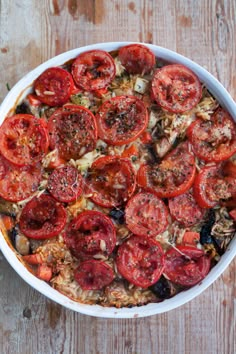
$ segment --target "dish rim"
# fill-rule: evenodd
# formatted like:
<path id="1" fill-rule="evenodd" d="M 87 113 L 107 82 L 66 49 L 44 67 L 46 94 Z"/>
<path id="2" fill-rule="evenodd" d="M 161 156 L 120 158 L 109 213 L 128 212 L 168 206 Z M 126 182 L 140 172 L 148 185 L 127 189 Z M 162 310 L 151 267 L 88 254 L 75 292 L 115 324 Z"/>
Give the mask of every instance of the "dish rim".
<path id="1" fill-rule="evenodd" d="M 0 234 L 4 237 L 0 237 L 0 249 L 8 262 L 20 276 L 24 280 L 35 289 L 50 299 L 67 308 L 80 313 L 96 317 L 109 318 L 130 318 L 145 317 L 169 311 L 183 305 L 198 296 L 216 280 L 225 270 L 236 254 L 236 235 L 233 239 L 219 262 L 200 283 L 189 289 L 181 292 L 171 298 L 158 303 L 150 303 L 146 305 L 129 308 L 125 307 L 120 309 L 113 307 L 105 307 L 98 305 L 89 305 L 74 301 L 64 295 L 30 273 L 20 260 L 16 252 L 0 230 Z M 0 107 L 0 125 L 11 111 L 17 102 L 19 102 L 27 95 L 34 80 L 46 69 L 53 66 L 59 66 L 70 60 L 75 58 L 81 53 L 89 50 L 98 49 L 109 51 L 116 50 L 122 46 L 130 44 L 143 44 L 153 51 L 155 56 L 165 60 L 171 63 L 179 63 L 187 66 L 194 72 L 216 98 L 219 102 L 232 116 L 236 122 L 236 104 L 228 92 L 218 80 L 204 68 L 190 59 L 169 49 L 152 44 L 137 42 L 106 42 L 104 43 L 98 43 L 76 48 L 58 55 L 42 63 L 19 80 L 9 92 L 3 101 Z"/>

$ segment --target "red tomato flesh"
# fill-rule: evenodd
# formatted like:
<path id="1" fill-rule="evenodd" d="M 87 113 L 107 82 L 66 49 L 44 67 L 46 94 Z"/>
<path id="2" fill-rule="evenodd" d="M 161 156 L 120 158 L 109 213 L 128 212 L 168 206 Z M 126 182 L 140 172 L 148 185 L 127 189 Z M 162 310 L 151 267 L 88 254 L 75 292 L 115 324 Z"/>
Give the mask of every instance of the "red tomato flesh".
<path id="1" fill-rule="evenodd" d="M 226 201 L 236 197 L 236 177 L 223 176 L 222 171 L 222 165 L 212 165 L 210 166 L 206 166 L 200 170 L 198 174 L 195 179 L 193 189 L 194 196 L 199 206 L 203 208 L 211 208 L 215 206 L 223 201 Z"/>
<path id="2" fill-rule="evenodd" d="M 56 148 L 58 149 L 60 157 L 66 160 L 74 159 L 78 159 L 86 153 L 95 149 L 97 138 L 97 128 L 94 116 L 91 111 L 82 106 L 72 105 L 68 105 L 55 111 L 49 119 L 48 126 L 50 137 L 50 146 L 52 150 Z"/>
<path id="3" fill-rule="evenodd" d="M 99 109 L 96 115 L 96 118 L 98 126 L 98 136 L 109 144 L 112 145 L 122 145 L 127 144 L 133 141 L 139 137 L 146 128 L 148 123 L 148 114 L 147 110 L 145 106 L 141 100 L 134 96 L 118 96 L 105 101 Z"/>
<path id="4" fill-rule="evenodd" d="M 80 258 L 91 258 L 95 255 L 100 254 L 107 256 L 112 252 L 115 246 L 116 242 L 116 233 L 115 228 L 111 220 L 107 216 L 100 212 L 96 211 L 88 211 L 88 210 L 81 213 L 75 218 L 71 221 L 63 235 L 67 247 L 71 250 L 75 257 Z"/>
<path id="5" fill-rule="evenodd" d="M 47 105 L 52 106 L 57 106 L 62 105 L 68 101 L 71 94 L 74 86 L 73 79 L 70 73 L 63 69 L 58 67 L 53 67 L 44 71 L 35 81 L 34 86 L 35 92 L 39 100 Z"/>
<path id="6" fill-rule="evenodd" d="M 88 193 L 92 195 L 90 197 L 94 203 L 104 207 L 114 207 L 120 205 L 124 203 L 130 198 L 134 191 L 136 186 L 135 173 L 131 163 L 128 159 L 121 158 L 118 156 L 107 156 L 105 157 L 101 157 L 95 161 L 92 165 L 91 169 L 88 173 L 86 181 Z"/>
<path id="7" fill-rule="evenodd" d="M 76 84 L 82 89 L 86 91 L 96 91 L 105 88 L 110 84 L 114 77 L 116 72 L 115 64 L 113 59 L 110 54 L 104 51 L 100 50 L 92 50 L 81 54 L 77 57 L 72 65 L 72 75 L 74 79 Z"/>
<path id="8" fill-rule="evenodd" d="M 23 234 L 30 238 L 37 239 L 48 239 L 57 236 L 63 229 L 66 223 L 66 212 L 63 206 L 48 195 L 42 195 L 39 197 L 35 197 L 28 202 L 23 209 L 20 217 L 19 224 L 20 229 Z"/>
<path id="9" fill-rule="evenodd" d="M 71 166 L 63 166 L 54 170 L 49 177 L 48 182 L 48 189 L 53 197 L 58 201 L 68 203 L 76 200 L 82 193 L 82 177 L 79 172 L 75 167 Z"/>
<path id="10" fill-rule="evenodd" d="M 192 123 L 189 127 L 187 131 L 187 135 L 193 147 L 194 153 L 201 159 L 208 162 L 219 162 L 227 159 L 233 155 L 236 151 L 236 126 L 232 118 L 226 111 L 220 108 L 212 115 L 210 120 L 206 120 L 198 119 Z"/>
<path id="11" fill-rule="evenodd" d="M 146 192 L 140 192 L 131 198 L 127 204 L 125 211 L 126 221 L 128 228 L 135 234 L 141 236 L 150 236 L 154 237 L 163 232 L 167 228 L 168 224 L 168 211 L 163 201 L 156 196 L 150 193 Z"/>
<path id="12" fill-rule="evenodd" d="M 26 199 L 32 195 L 33 193 L 37 191 L 42 175 L 42 169 L 40 164 L 32 166 L 27 166 L 19 167 L 12 164 L 8 161 L 2 156 L 0 156 L 0 196 L 4 199 L 13 202 L 17 202 Z"/>
<path id="13" fill-rule="evenodd" d="M 124 66 L 128 73 L 133 74 L 140 74 L 142 75 L 150 73 L 150 71 L 154 68 L 155 64 L 155 56 L 149 48 L 143 45 L 139 44 L 131 44 L 120 48 L 119 53 L 118 55 L 122 65 Z"/>
<path id="14" fill-rule="evenodd" d="M 203 209 L 199 207 L 191 192 L 187 192 L 187 193 L 177 196 L 173 198 L 169 199 L 168 203 L 171 215 L 171 216 L 181 224 L 186 227 L 190 227 L 202 221 L 203 218 L 205 213 Z"/>
<path id="15" fill-rule="evenodd" d="M 151 238 L 147 238 L 138 236 L 133 236 L 130 238 L 119 247 L 117 256 L 116 260 L 117 268 L 120 274 L 131 283 L 142 288 L 146 288 L 150 286 L 156 282 L 160 277 L 163 271 L 164 267 L 164 253 L 161 246 L 158 242 Z"/>
<path id="16" fill-rule="evenodd" d="M 210 269 L 210 258 L 205 255 L 204 251 L 193 247 L 185 246 L 177 246 L 179 247 L 169 249 L 166 254 L 165 266 L 164 273 L 173 283 L 183 286 L 188 287 L 195 285 L 205 278 L 208 273 Z"/>
<path id="17" fill-rule="evenodd" d="M 152 82 L 152 93 L 153 97 L 158 104 L 164 109 L 171 112 L 178 113 L 185 112 L 190 110 L 198 104 L 202 96 L 202 89 L 200 81 L 197 77 L 191 70 L 184 66 L 180 64 L 171 64 L 156 70 Z"/>
<path id="18" fill-rule="evenodd" d="M 16 115 L 6 118 L 0 128 L 0 151 L 3 156 L 12 163 L 19 166 L 32 165 L 38 162 L 43 158 L 47 151 L 49 143 L 48 132 L 47 133 L 46 125 L 44 121 L 33 116 L 28 114 L 16 114 Z"/>
<path id="19" fill-rule="evenodd" d="M 194 156 L 189 150 L 189 146 L 187 142 L 184 142 L 179 145 L 173 150 L 164 157 L 160 164 L 152 165 L 145 165 L 141 166 L 138 172 L 137 177 L 137 182 L 140 186 L 162 198 L 169 198 L 177 196 L 184 193 L 191 188 L 195 177 L 195 173 L 196 169 Z"/>
<path id="20" fill-rule="evenodd" d="M 94 260 L 88 260 L 88 261 L 81 262 L 79 266 L 75 271 L 74 275 L 75 279 L 79 284 L 83 290 L 99 290 L 108 285 L 112 282 L 115 276 L 113 271 L 111 267 L 106 264 L 105 262 Z"/>

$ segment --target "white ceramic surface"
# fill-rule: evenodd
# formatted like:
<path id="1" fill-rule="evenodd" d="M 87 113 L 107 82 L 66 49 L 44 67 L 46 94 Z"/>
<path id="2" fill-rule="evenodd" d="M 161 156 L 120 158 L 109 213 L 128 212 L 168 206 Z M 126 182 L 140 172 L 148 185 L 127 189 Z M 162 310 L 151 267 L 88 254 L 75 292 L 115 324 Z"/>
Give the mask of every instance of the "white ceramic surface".
<path id="1" fill-rule="evenodd" d="M 18 274 L 31 286 L 49 298 L 62 305 L 68 308 L 81 313 L 93 316 L 112 318 L 133 318 L 153 315 L 165 312 L 178 307 L 184 304 L 197 296 L 215 281 L 222 273 L 233 259 L 236 253 L 236 235 L 219 263 L 214 267 L 202 282 L 190 289 L 182 292 L 172 298 L 156 304 L 150 304 L 139 307 L 117 309 L 115 308 L 107 308 L 96 305 L 85 305 L 71 300 L 52 288 L 48 284 L 32 275 L 18 259 L 14 251 L 8 245 L 4 237 L 0 237 L 0 247 L 5 257 Z M 10 91 L 3 102 L 0 108 L 0 125 L 17 100 L 20 101 L 30 91 L 30 87 L 33 81 L 46 69 L 53 66 L 59 66 L 83 52 L 94 49 L 102 49 L 108 51 L 115 50 L 124 45 L 132 43 L 130 42 L 113 42 L 109 43 L 103 43 L 91 45 L 69 51 L 53 58 L 42 64 L 22 78 Z M 154 52 L 156 56 L 170 62 L 184 64 L 196 73 L 201 82 L 204 82 L 209 91 L 215 96 L 222 106 L 226 108 L 236 122 L 236 104 L 226 90 L 212 75 L 199 65 L 188 59 L 172 51 L 154 45 L 144 44 Z"/>

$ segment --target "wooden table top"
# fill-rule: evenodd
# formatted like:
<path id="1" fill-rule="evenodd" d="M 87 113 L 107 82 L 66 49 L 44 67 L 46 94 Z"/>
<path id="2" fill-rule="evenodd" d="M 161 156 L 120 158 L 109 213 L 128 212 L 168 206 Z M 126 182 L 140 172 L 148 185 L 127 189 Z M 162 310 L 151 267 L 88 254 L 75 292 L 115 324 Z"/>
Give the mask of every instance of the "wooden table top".
<path id="1" fill-rule="evenodd" d="M 21 77 L 44 61 L 62 52 L 81 46 L 98 42 L 130 40 L 157 44 L 178 52 L 196 61 L 219 79 L 236 100 L 236 0 L 139 0 L 135 1 L 115 0 L 40 0 L 0 0 L 0 100 L 7 94 L 6 84 L 12 87 Z M 29 354 L 33 353 L 44 354 L 64 354 L 143 353 L 180 354 L 185 353 L 224 354 L 232 354 L 236 352 L 235 332 L 236 262 L 235 259 L 221 277 L 200 296 L 178 309 L 159 315 L 143 318 L 118 320 L 94 318 L 70 311 L 52 302 L 26 284 L 8 264 L 1 254 L 0 263 L 0 353 Z"/>

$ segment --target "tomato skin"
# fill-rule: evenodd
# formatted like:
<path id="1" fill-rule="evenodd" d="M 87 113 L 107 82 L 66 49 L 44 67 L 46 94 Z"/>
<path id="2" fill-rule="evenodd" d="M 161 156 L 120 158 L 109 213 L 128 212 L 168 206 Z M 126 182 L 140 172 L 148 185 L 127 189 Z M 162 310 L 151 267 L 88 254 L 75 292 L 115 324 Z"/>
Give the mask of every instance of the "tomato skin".
<path id="1" fill-rule="evenodd" d="M 122 65 L 123 65 L 128 73 L 133 74 L 142 74 L 142 75 L 150 73 L 150 71 L 154 68 L 155 64 L 155 56 L 149 48 L 141 44 L 130 44 L 119 49 L 119 51 L 118 55 Z"/>
<path id="2" fill-rule="evenodd" d="M 132 197 L 127 204 L 125 210 L 126 219 L 127 227 L 136 235 L 148 237 L 154 237 L 163 232 L 167 228 L 168 224 L 168 217 L 169 213 L 163 201 L 151 193 L 144 192 L 140 192 Z"/>
<path id="3" fill-rule="evenodd" d="M 153 193 L 160 198 L 171 198 L 179 195 L 184 193 L 190 189 L 194 181 L 196 171 L 195 160 L 194 156 L 189 150 L 189 146 L 187 142 L 184 142 L 180 144 L 173 150 L 165 156 L 160 164 L 152 165 L 142 165 L 139 170 L 137 174 L 137 184 L 144 188 L 144 189 Z"/>
<path id="4" fill-rule="evenodd" d="M 0 155 L 0 196 L 7 201 L 16 202 L 26 199 L 33 193 L 37 191 L 42 175 L 42 169 L 40 163 L 33 166 L 27 166 L 19 167 L 12 164 Z"/>
<path id="5" fill-rule="evenodd" d="M 115 76 L 116 70 L 115 64 L 113 59 L 110 54 L 104 51 L 100 50 L 92 50 L 80 54 L 75 60 L 72 65 L 72 75 L 74 79 L 77 86 L 86 91 L 95 91 L 106 88 L 111 82 Z"/>
<path id="6" fill-rule="evenodd" d="M 111 267 L 109 266 L 104 262 L 96 260 L 89 260 L 82 262 L 75 271 L 74 274 L 75 279 L 79 284 L 83 290 L 99 290 L 108 285 L 112 282 L 115 276 L 113 271 Z"/>
<path id="7" fill-rule="evenodd" d="M 164 261 L 165 257 L 161 245 L 155 240 L 151 238 L 142 237 L 138 236 L 132 236 L 125 242 L 119 247 L 117 255 L 116 262 L 117 268 L 120 274 L 131 283 L 142 288 L 146 288 L 150 286 L 156 282 L 160 277 L 163 271 L 164 267 Z"/>
<path id="8" fill-rule="evenodd" d="M 211 208 L 222 202 L 222 200 L 226 200 L 231 198 L 236 199 L 236 178 L 228 176 L 223 176 L 222 171 L 222 164 L 218 165 L 214 165 L 206 166 L 200 170 L 196 177 L 194 182 L 193 189 L 194 196 L 199 206 L 203 208 Z"/>
<path id="9" fill-rule="evenodd" d="M 182 194 L 173 198 L 169 199 L 168 203 L 171 215 L 171 216 L 181 224 L 186 227 L 194 226 L 196 224 L 200 222 L 203 218 L 205 213 L 204 210 L 199 207 L 195 199 L 192 194 L 193 193 L 188 192 L 183 194 Z"/>
<path id="10" fill-rule="evenodd" d="M 16 115 L 6 118 L 0 128 L 0 152 L 7 160 L 16 165 L 19 166 L 33 165 L 39 162 L 44 156 L 48 150 L 49 140 L 48 134 L 45 121 L 28 114 L 16 114 Z"/>
<path id="11" fill-rule="evenodd" d="M 66 223 L 67 214 L 64 208 L 61 204 L 57 202 L 49 195 L 44 194 L 39 197 L 35 197 L 28 202 L 23 209 L 20 217 L 19 224 L 20 229 L 23 234 L 30 238 L 35 239 L 48 239 L 57 236 L 63 229 Z"/>
<path id="12" fill-rule="evenodd" d="M 81 213 L 71 221 L 67 228 L 63 234 L 64 239 L 67 246 L 71 251 L 75 257 L 84 259 L 91 258 L 95 255 L 100 254 L 107 256 L 112 252 L 115 246 L 116 242 L 116 231 L 114 226 L 111 220 L 104 214 L 100 212 L 96 211 L 90 211 L 88 210 Z M 104 247 L 100 246 L 102 241 Z"/>
<path id="13" fill-rule="evenodd" d="M 53 197 L 60 202 L 68 203 L 76 200 L 82 193 L 82 177 L 79 172 L 75 167 L 71 166 L 63 166 L 54 170 L 49 177 L 48 182 L 48 189 Z"/>
<path id="14" fill-rule="evenodd" d="M 191 246 L 196 247 L 197 244 L 200 240 L 200 234 L 197 232 L 189 231 L 185 231 L 184 235 L 183 236 L 182 244 L 186 246 Z"/>
<path id="15" fill-rule="evenodd" d="M 52 106 L 58 106 L 62 105 L 68 101 L 74 87 L 73 79 L 70 73 L 63 69 L 58 67 L 53 67 L 48 69 L 47 69 L 35 80 L 34 85 L 34 89 L 37 96 L 39 100 L 47 105 Z"/>
<path id="16" fill-rule="evenodd" d="M 92 165 L 91 170 L 88 174 L 86 181 L 88 192 L 93 195 L 89 197 L 93 202 L 101 206 L 106 207 L 114 207 L 122 204 L 130 198 L 134 191 L 136 186 L 135 172 L 131 163 L 130 160 L 116 156 L 112 156 L 108 155 L 110 156 L 101 157 L 94 161 Z"/>
<path id="17" fill-rule="evenodd" d="M 56 147 L 58 150 L 59 157 L 65 160 L 78 159 L 86 153 L 95 149 L 97 138 L 97 127 L 94 115 L 89 110 L 82 106 L 71 104 L 58 109 L 52 114 L 48 122 L 48 128 L 50 136 L 50 146 L 53 151 Z"/>
<path id="18" fill-rule="evenodd" d="M 104 102 L 96 114 L 96 118 L 98 126 L 98 136 L 109 144 L 118 146 L 127 144 L 133 141 L 139 137 L 146 128 L 148 124 L 148 112 L 145 106 L 142 101 L 135 96 L 120 96 L 114 97 Z"/>
<path id="19" fill-rule="evenodd" d="M 164 274 L 174 283 L 186 287 L 190 287 L 195 285 L 205 278 L 208 273 L 210 269 L 210 258 L 201 250 L 194 247 L 184 246 L 177 246 L 176 249 L 174 248 L 169 249 L 166 253 L 166 256 Z M 182 255 L 186 255 L 186 258 Z"/>
<path id="20" fill-rule="evenodd" d="M 214 112 L 209 121 L 198 119 L 189 126 L 187 130 L 187 136 L 193 147 L 194 153 L 201 159 L 207 162 L 220 162 L 226 160 L 232 156 L 236 151 L 236 126 L 231 116 L 226 111 L 221 108 Z"/>
<path id="21" fill-rule="evenodd" d="M 202 89 L 201 84 L 199 80 L 195 74 L 189 69 L 183 65 L 179 64 L 170 64 L 172 65 L 167 65 L 155 71 L 152 81 L 152 95 L 157 103 L 164 109 L 170 112 L 176 113 L 180 113 L 185 112 L 190 110 L 198 104 L 202 96 Z"/>
<path id="22" fill-rule="evenodd" d="M 230 211 L 229 214 L 231 218 L 235 221 L 236 221 L 236 209 L 234 209 Z"/>

